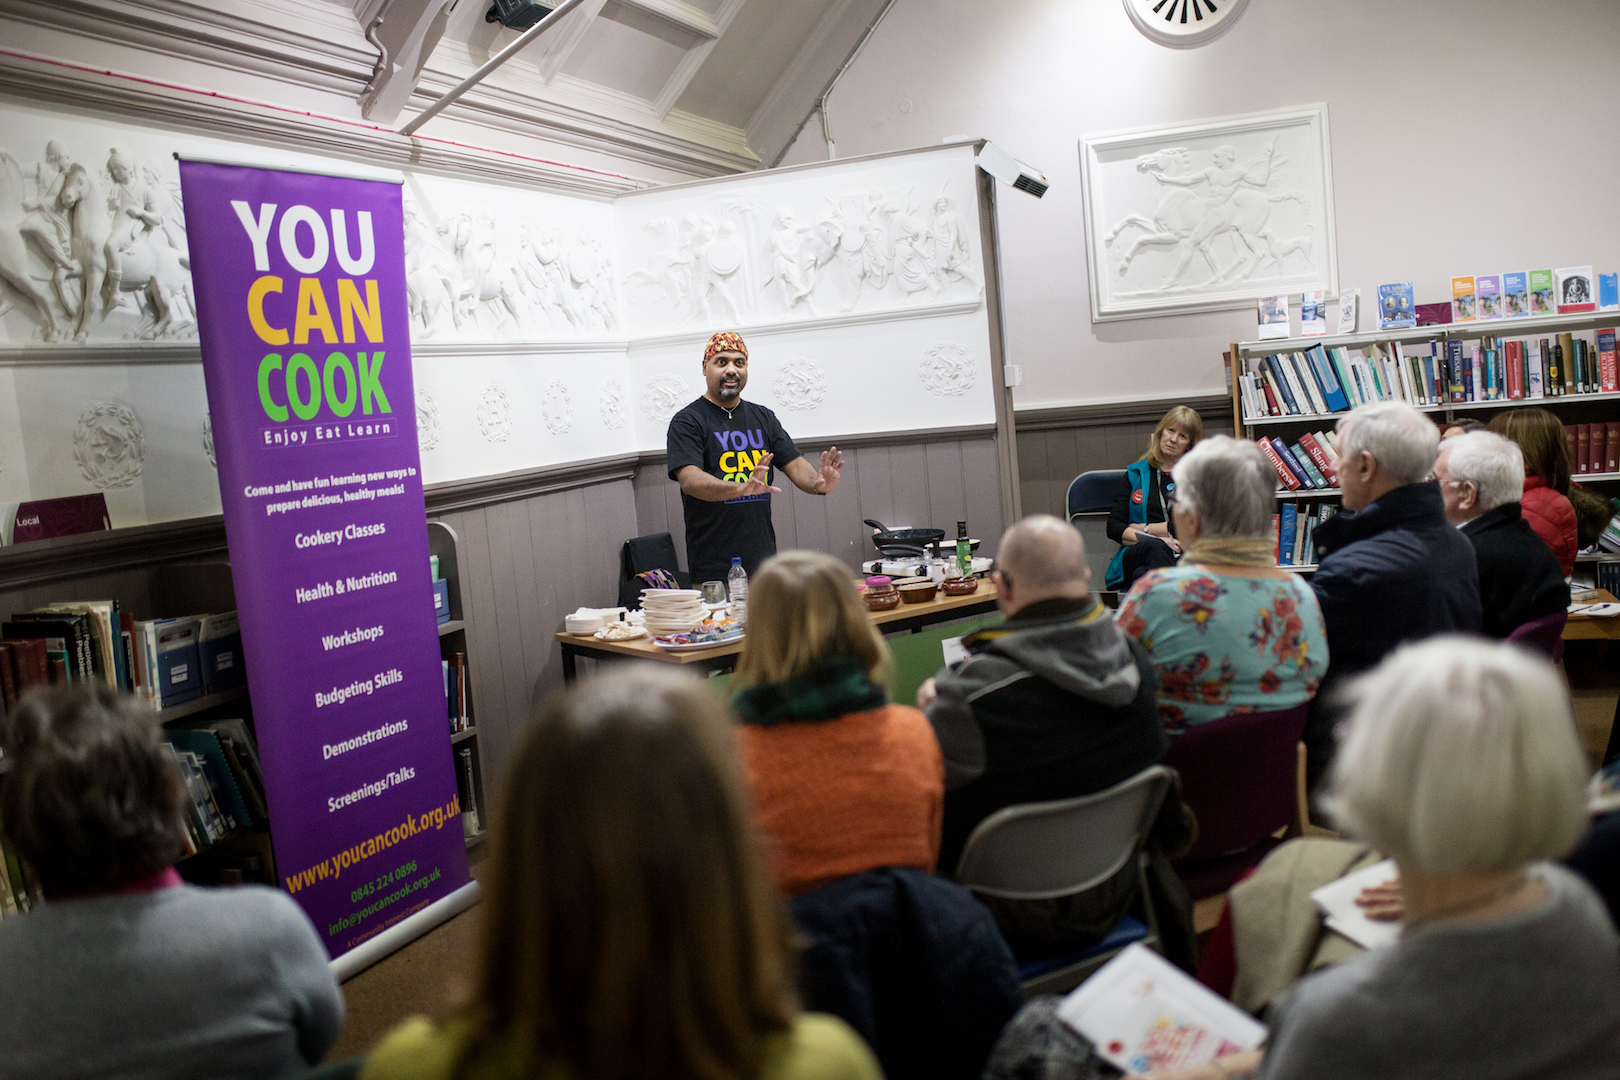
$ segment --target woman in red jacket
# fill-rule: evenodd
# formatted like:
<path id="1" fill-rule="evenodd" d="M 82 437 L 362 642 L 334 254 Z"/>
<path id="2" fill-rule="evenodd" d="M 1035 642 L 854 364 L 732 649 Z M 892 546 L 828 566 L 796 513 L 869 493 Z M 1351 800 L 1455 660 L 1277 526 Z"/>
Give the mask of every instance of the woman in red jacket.
<path id="1" fill-rule="evenodd" d="M 1554 414 L 1538 407 L 1509 410 L 1493 419 L 1490 429 L 1519 445 L 1524 457 L 1525 473 L 1524 491 L 1521 502 L 1523 516 L 1554 552 L 1566 577 L 1573 572 L 1578 545 L 1576 515 L 1569 496 L 1571 485 L 1571 458 L 1563 426 Z"/>

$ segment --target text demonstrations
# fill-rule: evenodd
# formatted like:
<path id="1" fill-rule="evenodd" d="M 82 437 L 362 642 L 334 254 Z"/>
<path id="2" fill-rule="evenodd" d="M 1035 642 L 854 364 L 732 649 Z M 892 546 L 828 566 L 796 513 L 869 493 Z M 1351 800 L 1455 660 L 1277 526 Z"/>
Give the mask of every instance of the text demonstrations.
<path id="1" fill-rule="evenodd" d="M 317 709 L 332 705 L 339 705 L 359 695 L 370 695 L 376 691 L 403 682 L 403 673 L 396 668 L 392 668 L 387 671 L 378 673 L 366 679 L 358 679 L 346 686 L 334 687 L 328 692 L 316 691 L 315 696 L 315 705 Z"/>

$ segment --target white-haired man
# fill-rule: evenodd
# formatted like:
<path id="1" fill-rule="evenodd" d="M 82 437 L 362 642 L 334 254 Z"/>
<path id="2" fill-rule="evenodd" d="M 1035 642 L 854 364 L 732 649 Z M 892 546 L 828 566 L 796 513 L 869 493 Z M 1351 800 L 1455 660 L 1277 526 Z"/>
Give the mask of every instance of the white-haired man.
<path id="1" fill-rule="evenodd" d="M 1524 479 L 1523 455 L 1516 443 L 1488 431 L 1474 431 L 1443 441 L 1433 471 L 1438 482 L 1447 520 L 1472 542 L 1476 559 L 1485 634 L 1502 640 L 1520 625 L 1566 610 L 1571 596 L 1556 556 L 1523 517 L 1519 501 Z"/>
<path id="2" fill-rule="evenodd" d="M 1437 485 L 1428 481 L 1438 452 L 1438 430 L 1430 420 L 1405 403 L 1383 402 L 1358 407 L 1338 422 L 1339 475 L 1344 511 L 1325 522 L 1315 534 L 1321 562 L 1312 582 L 1325 620 L 1331 662 L 1305 729 L 1309 784 L 1314 787 L 1333 756 L 1335 712 L 1333 686 L 1344 678 L 1372 668 L 1400 644 L 1447 632 L 1480 632 L 1484 629 L 1473 546 L 1448 523 Z"/>

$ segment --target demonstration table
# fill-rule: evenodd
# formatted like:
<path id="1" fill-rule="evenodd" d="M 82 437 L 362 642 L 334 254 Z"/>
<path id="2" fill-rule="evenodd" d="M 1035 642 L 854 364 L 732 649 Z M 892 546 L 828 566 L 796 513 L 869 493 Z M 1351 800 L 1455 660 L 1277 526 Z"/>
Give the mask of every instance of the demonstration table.
<path id="1" fill-rule="evenodd" d="M 1595 617 L 1573 614 L 1568 617 L 1562 636 L 1565 641 L 1585 640 L 1620 639 L 1620 617 Z M 1598 595 L 1595 599 L 1581 602 L 1586 603 L 1601 603 L 1616 602 L 1616 597 L 1605 590 L 1597 590 Z"/>
<path id="2" fill-rule="evenodd" d="M 576 677 L 576 661 L 578 657 L 607 660 L 616 659 L 640 659 L 692 667 L 702 671 L 728 671 L 734 668 L 743 645 L 742 639 L 721 643 L 708 648 L 684 650 L 658 647 L 645 637 L 622 642 L 602 641 L 591 636 L 559 632 L 555 636 L 561 647 L 564 680 L 571 683 Z M 978 591 L 966 596 L 946 596 L 940 591 L 931 602 L 906 604 L 885 612 L 869 612 L 870 619 L 885 633 L 918 632 L 930 625 L 987 613 L 996 610 L 996 586 L 988 578 L 980 580 Z"/>

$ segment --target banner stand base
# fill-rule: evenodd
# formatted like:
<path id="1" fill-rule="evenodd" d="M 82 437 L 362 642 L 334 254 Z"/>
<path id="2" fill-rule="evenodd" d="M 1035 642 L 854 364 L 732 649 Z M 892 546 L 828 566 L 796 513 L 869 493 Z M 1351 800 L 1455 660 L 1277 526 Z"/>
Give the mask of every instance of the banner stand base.
<path id="1" fill-rule="evenodd" d="M 481 899 L 481 889 L 478 881 L 474 880 L 330 962 L 330 970 L 339 982 L 344 982 L 474 905 Z"/>

